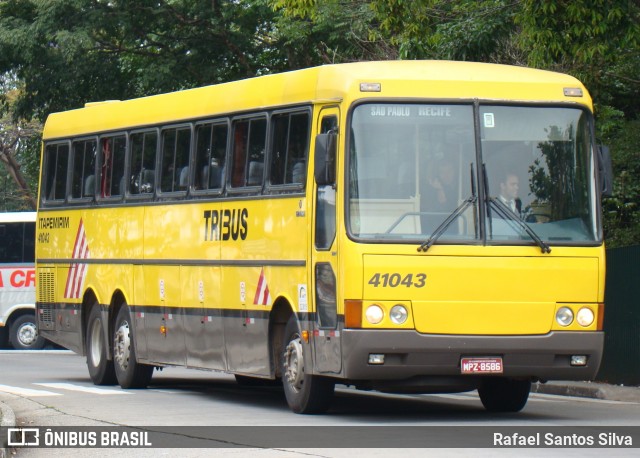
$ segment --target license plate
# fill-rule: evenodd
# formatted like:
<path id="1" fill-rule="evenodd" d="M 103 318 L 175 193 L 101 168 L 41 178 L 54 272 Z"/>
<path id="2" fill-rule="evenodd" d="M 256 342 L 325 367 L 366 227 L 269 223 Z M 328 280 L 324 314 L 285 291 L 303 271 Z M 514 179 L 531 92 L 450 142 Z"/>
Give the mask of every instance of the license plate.
<path id="1" fill-rule="evenodd" d="M 503 362 L 501 357 L 488 357 L 484 358 L 476 357 L 466 357 L 461 359 L 461 374 L 498 374 L 503 373 Z"/>

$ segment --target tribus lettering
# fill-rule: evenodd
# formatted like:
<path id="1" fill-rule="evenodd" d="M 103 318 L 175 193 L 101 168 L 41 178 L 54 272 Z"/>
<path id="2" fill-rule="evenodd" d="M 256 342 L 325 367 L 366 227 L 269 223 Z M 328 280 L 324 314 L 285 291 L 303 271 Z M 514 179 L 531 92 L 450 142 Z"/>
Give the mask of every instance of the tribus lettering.
<path id="1" fill-rule="evenodd" d="M 216 241 L 220 240 L 225 241 L 231 239 L 235 241 L 239 238 L 245 241 L 248 231 L 248 211 L 245 207 L 241 209 L 207 210 L 203 212 L 205 226 L 204 237 L 204 241 Z"/>

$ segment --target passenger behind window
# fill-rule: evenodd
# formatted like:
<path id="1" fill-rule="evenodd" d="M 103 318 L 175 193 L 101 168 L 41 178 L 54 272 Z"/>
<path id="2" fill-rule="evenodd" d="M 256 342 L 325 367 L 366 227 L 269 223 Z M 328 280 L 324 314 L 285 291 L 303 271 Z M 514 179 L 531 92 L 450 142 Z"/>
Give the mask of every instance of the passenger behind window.
<path id="1" fill-rule="evenodd" d="M 207 177 L 206 173 L 208 172 L 208 189 L 218 189 L 222 187 L 223 168 L 222 168 L 216 163 L 209 166 L 205 166 L 205 170 L 203 172 L 203 182 L 207 183 Z"/>
<path id="2" fill-rule="evenodd" d="M 249 164 L 249 171 L 248 175 L 247 186 L 257 186 L 262 184 L 263 175 L 264 167 L 264 162 L 252 161 Z"/>
<path id="3" fill-rule="evenodd" d="M 299 184 L 304 183 L 306 176 L 306 163 L 303 161 L 297 161 L 293 167 L 292 172 L 292 183 Z"/>
<path id="4" fill-rule="evenodd" d="M 143 169 L 140 175 L 140 193 L 151 193 L 154 191 L 155 179 L 155 170 Z"/>
<path id="5" fill-rule="evenodd" d="M 186 190 L 188 186 L 189 172 L 189 167 L 187 166 L 181 169 L 178 182 L 178 189 L 181 190 Z"/>
<path id="6" fill-rule="evenodd" d="M 83 197 L 93 197 L 95 193 L 95 175 L 89 175 L 85 180 Z"/>

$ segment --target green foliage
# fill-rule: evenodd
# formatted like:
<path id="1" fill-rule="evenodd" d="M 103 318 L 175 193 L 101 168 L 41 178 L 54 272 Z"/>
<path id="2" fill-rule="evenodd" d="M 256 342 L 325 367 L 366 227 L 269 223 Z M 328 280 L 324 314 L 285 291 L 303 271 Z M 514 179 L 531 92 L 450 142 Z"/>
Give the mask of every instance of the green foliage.
<path id="1" fill-rule="evenodd" d="M 421 58 L 488 61 L 508 45 L 509 36 L 514 30 L 513 19 L 515 3 L 501 0 L 461 0 L 454 2 L 443 0 L 422 0 L 414 1 L 392 0 L 381 0 L 370 2 L 379 22 L 378 34 L 399 47 L 399 57 L 412 59 Z"/>
<path id="2" fill-rule="evenodd" d="M 639 243 L 639 164 L 640 139 L 636 134 L 640 112 L 640 3 L 623 0 L 184 0 L 1 0 L 0 5 L 0 107 L 15 120 L 36 118 L 42 120 L 51 112 L 81 107 L 88 101 L 131 98 L 321 64 L 375 59 L 443 59 L 485 61 L 528 66 L 561 71 L 578 77 L 589 89 L 596 107 L 598 138 L 612 147 L 616 177 L 615 196 L 605 201 L 605 226 L 610 244 Z M 34 189 L 38 151 L 36 138 L 31 146 L 15 152 L 22 170 Z M 5 97 L 10 91 L 18 96 Z"/>
<path id="3" fill-rule="evenodd" d="M 43 120 L 49 112 L 79 107 L 88 101 L 129 98 L 242 78 L 281 69 L 278 47 L 268 37 L 274 13 L 263 0 L 253 2 L 189 0 L 175 1 L 141 0 L 137 1 L 117 0 L 8 0 L 0 4 L 0 73 L 13 72 L 24 84 L 24 90 L 14 107 L 15 116 L 29 118 L 34 115 Z"/>
<path id="4" fill-rule="evenodd" d="M 570 73 L 579 78 L 585 84 L 600 103 L 611 103 L 611 89 L 617 85 L 624 85 L 629 75 L 640 70 L 638 47 L 640 40 L 640 7 L 637 3 L 624 0 L 524 0 L 515 18 L 521 28 L 518 39 L 521 47 L 529 51 L 527 63 L 533 67 L 547 68 Z M 636 91 L 638 82 L 636 78 Z"/>
<path id="5" fill-rule="evenodd" d="M 397 52 L 374 32 L 375 16 L 369 1 L 351 1 L 329 0 L 322 1 L 304 0 L 268 0 L 269 5 L 278 13 L 275 21 L 273 35 L 283 46 L 289 68 L 293 69 L 328 63 L 337 63 L 363 60 L 392 59 L 397 58 Z"/>

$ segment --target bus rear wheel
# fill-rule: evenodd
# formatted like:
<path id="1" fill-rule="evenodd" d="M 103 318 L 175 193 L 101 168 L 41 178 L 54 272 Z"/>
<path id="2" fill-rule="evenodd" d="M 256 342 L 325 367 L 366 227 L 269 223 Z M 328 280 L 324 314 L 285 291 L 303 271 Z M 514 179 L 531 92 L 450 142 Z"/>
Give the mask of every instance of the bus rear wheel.
<path id="1" fill-rule="evenodd" d="M 87 322 L 86 343 L 86 355 L 87 365 L 91 379 L 95 385 L 112 385 L 116 383 L 116 380 L 113 362 L 108 359 L 108 346 L 106 336 L 104 331 L 105 327 L 103 321 L 103 317 L 98 303 L 96 302 L 90 309 L 89 317 Z"/>
<path id="2" fill-rule="evenodd" d="M 530 391 L 531 383 L 529 380 L 518 380 L 498 377 L 485 379 L 482 384 L 478 389 L 481 401 L 487 411 L 494 412 L 518 412 L 526 405 Z"/>
<path id="3" fill-rule="evenodd" d="M 113 345 L 115 373 L 118 383 L 121 387 L 126 389 L 133 388 L 146 388 L 150 382 L 153 374 L 154 366 L 141 364 L 137 362 L 131 316 L 127 305 L 123 304 L 118 313 L 114 328 Z"/>
<path id="4" fill-rule="evenodd" d="M 305 353 L 301 338 L 301 333 L 295 315 L 291 315 L 285 328 L 283 344 L 282 365 L 282 382 L 287 403 L 293 412 L 303 414 L 323 413 L 328 409 L 334 392 L 335 383 L 330 379 L 317 376 L 306 373 L 306 369 L 310 367 L 309 355 Z"/>

